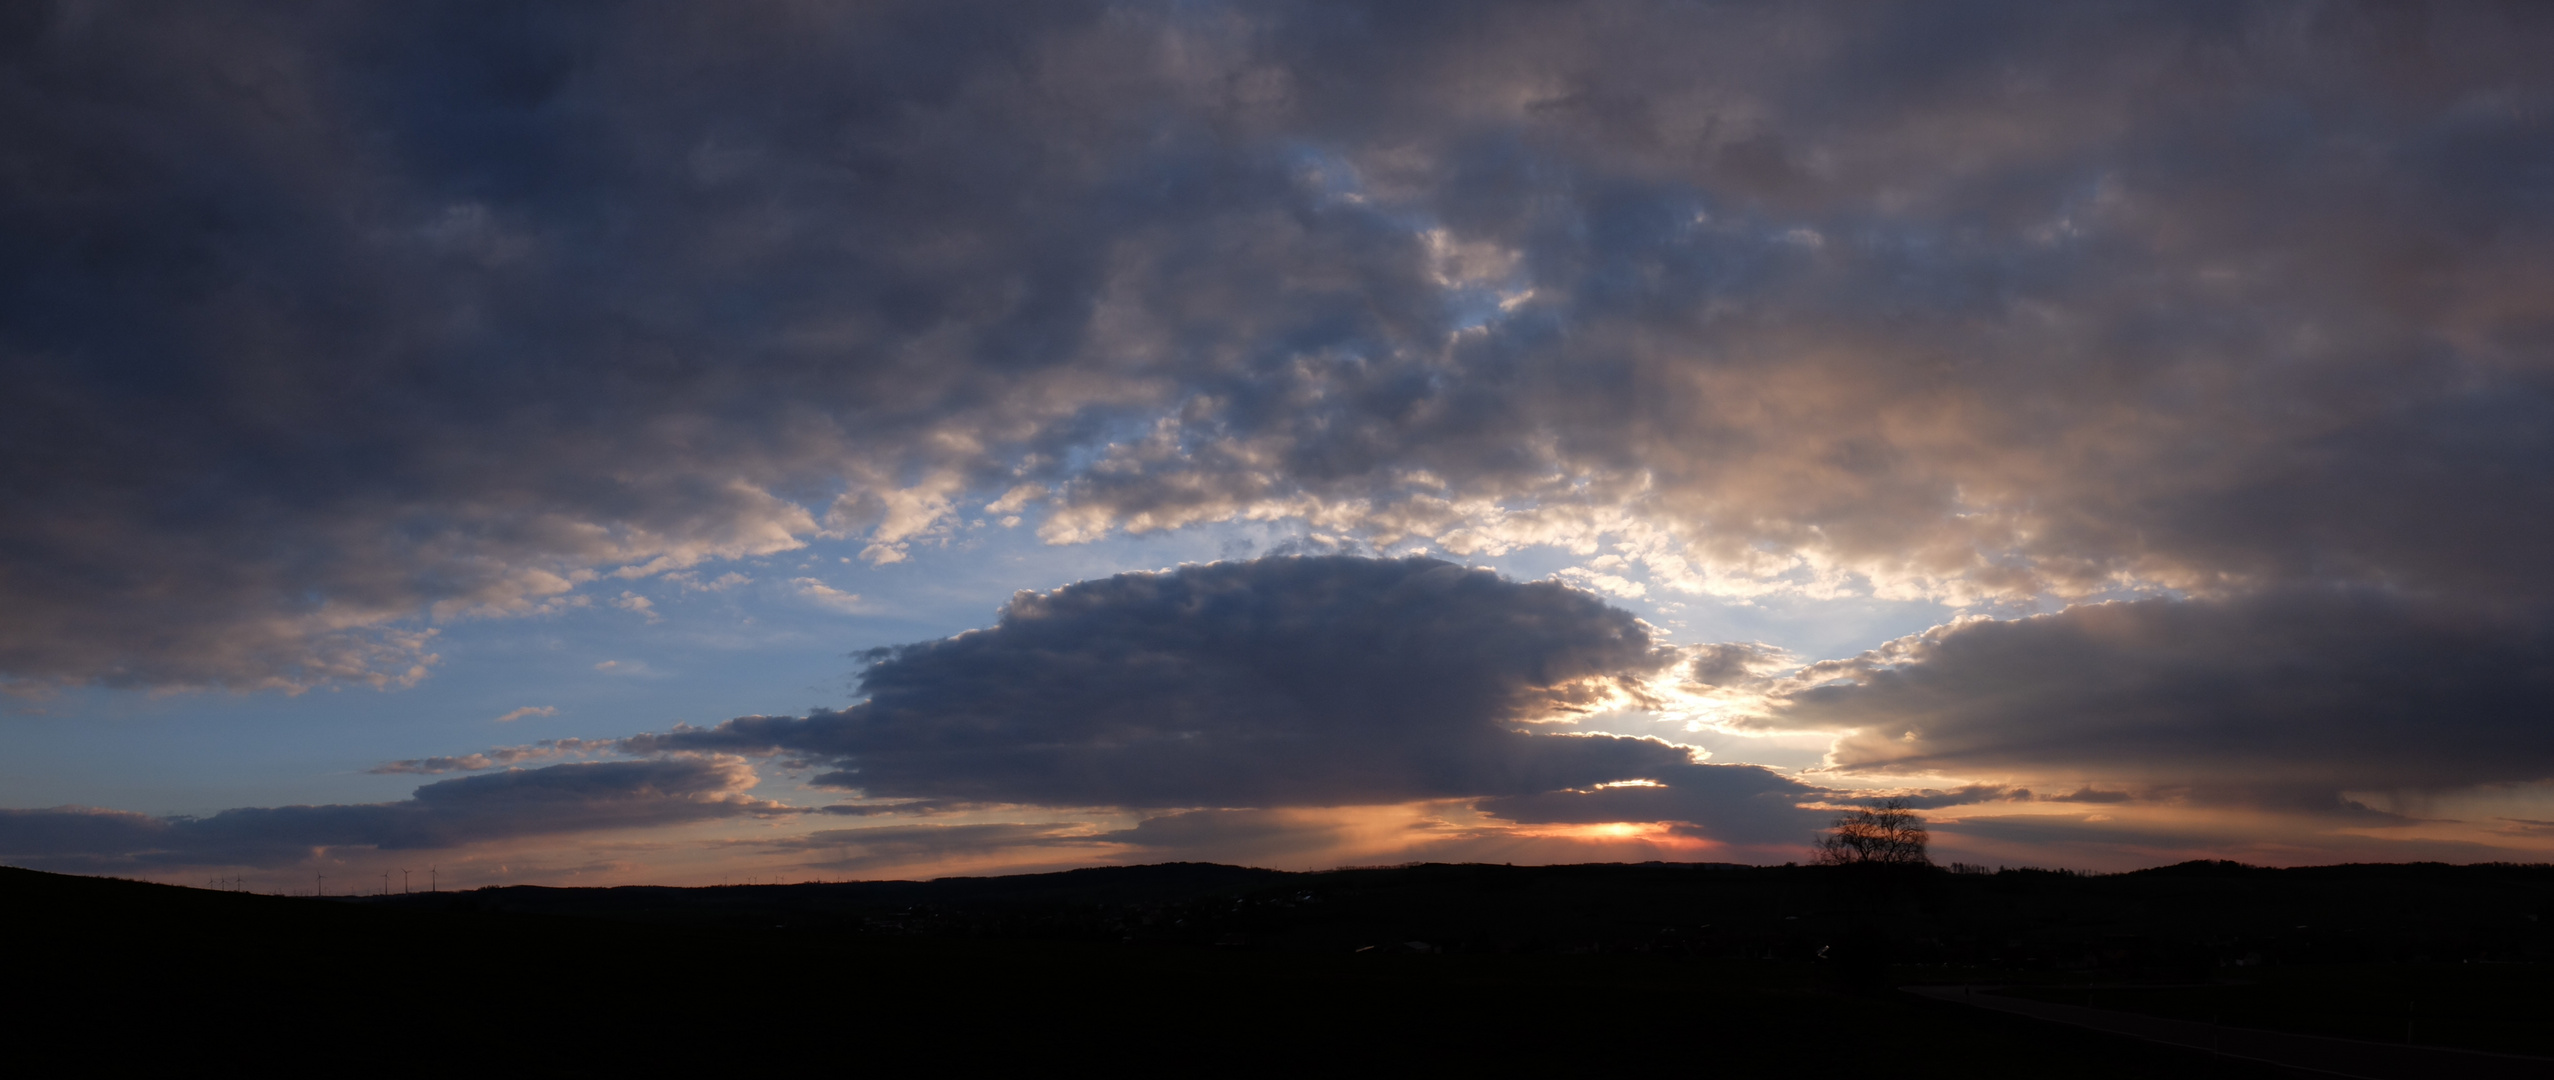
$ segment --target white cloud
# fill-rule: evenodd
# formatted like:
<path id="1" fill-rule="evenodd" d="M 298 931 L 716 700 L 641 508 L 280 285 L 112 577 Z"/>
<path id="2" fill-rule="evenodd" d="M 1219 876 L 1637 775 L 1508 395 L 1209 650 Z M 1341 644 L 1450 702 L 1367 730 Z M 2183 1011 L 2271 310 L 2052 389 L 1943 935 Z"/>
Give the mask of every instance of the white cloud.
<path id="1" fill-rule="evenodd" d="M 791 580 L 800 595 L 822 606 L 844 613 L 858 613 L 860 609 L 860 595 L 838 590 L 815 578 L 796 578 Z"/>

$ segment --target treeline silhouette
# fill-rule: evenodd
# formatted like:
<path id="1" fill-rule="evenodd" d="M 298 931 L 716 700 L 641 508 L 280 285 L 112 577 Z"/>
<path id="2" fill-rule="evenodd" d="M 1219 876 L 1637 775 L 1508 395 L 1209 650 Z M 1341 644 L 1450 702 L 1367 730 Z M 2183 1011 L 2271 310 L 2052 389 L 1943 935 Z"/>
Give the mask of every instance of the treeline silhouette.
<path id="1" fill-rule="evenodd" d="M 716 1061 L 714 1046 L 667 1041 L 667 1031 L 713 1029 L 780 1038 L 811 1032 L 886 1060 L 920 1046 L 955 1047 L 979 1063 L 1067 1043 L 1174 1057 L 1252 1052 L 1255 1064 L 1361 1059 L 1575 1069 L 1655 1060 L 1661 1038 L 1733 1067 L 1897 1068 L 1934 1059 L 1975 1069 L 2066 1067 L 2072 1075 L 2279 1075 L 2272 1070 L 1895 994 L 1908 981 L 2021 983 L 2055 995 L 2123 985 L 2281 994 L 2283 984 L 2388 996 L 2419 974 L 2430 1011 L 2481 1018 L 2461 1034 L 2439 1019 L 2427 1038 L 2514 1052 L 2547 1053 L 2527 1034 L 2546 1004 L 2554 867 L 2407 865 L 2272 870 L 2209 862 L 2113 876 L 2027 870 L 1961 873 L 1903 866 L 1439 865 L 1292 873 L 1205 864 L 1170 864 L 994 878 L 698 888 L 506 888 L 322 900 L 251 895 L 0 869 L 0 908 L 23 933 L 43 1008 L 112 1011 L 194 1047 L 255 1047 L 288 1037 L 354 1046 L 468 1029 L 523 1063 Z M 2390 996 L 2366 1029 L 2332 1033 L 2381 1036 L 2400 1027 L 2407 1005 Z M 2221 1000 L 2100 1001 L 2102 1007 L 2224 1010 Z"/>
<path id="2" fill-rule="evenodd" d="M 408 910 L 508 911 L 693 926 L 750 925 L 811 932 L 1080 941 L 1332 953 L 1424 943 L 1428 952 L 1657 954 L 1719 959 L 1843 961 L 1845 949 L 1886 964 L 1992 965 L 2002 969 L 2095 971 L 2128 978 L 2202 979 L 2215 970 L 2312 963 L 2554 962 L 2554 866 L 2391 864 L 2277 869 L 2197 862 L 2110 876 L 2035 869 L 1757 866 L 1714 864 L 1612 864 L 1534 867 L 1458 864 L 1293 873 L 1209 864 L 1166 864 L 1007 877 L 681 889 L 508 887 L 365 901 Z"/>

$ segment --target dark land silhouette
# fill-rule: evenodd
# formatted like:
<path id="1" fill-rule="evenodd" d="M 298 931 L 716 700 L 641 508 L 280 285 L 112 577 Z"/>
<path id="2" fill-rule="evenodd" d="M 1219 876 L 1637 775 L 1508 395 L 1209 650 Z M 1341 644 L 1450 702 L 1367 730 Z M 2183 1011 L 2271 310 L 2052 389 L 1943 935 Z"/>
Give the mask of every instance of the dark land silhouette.
<path id="1" fill-rule="evenodd" d="M 915 1055 L 987 1063 L 1074 1051 L 1131 1061 L 1309 1064 L 1346 1058 L 1567 1069 L 1672 1059 L 1707 1067 L 2066 1069 L 2071 1076 L 2288 1075 L 2276 1068 L 1901 992 L 1915 984 L 1993 986 L 2010 997 L 2279 1031 L 2554 1057 L 2544 1017 L 2554 1002 L 2554 867 L 2414 864 L 2275 869 L 2196 863 L 2112 876 L 2028 870 L 1976 874 L 1897 866 L 1435 865 L 1293 873 L 1208 864 L 1168 864 L 1006 877 L 697 888 L 500 888 L 371 897 L 281 898 L 0 868 L 0 904 L 21 936 L 21 984 L 42 987 L 20 1030 L 48 1033 L 48 1014 L 124 1017 L 167 1047 L 214 1053 L 297 1045 L 377 1048 L 459 1038 L 522 1063 L 718 1061 L 740 1039 L 793 1056 L 820 1044 L 845 1064 Z"/>

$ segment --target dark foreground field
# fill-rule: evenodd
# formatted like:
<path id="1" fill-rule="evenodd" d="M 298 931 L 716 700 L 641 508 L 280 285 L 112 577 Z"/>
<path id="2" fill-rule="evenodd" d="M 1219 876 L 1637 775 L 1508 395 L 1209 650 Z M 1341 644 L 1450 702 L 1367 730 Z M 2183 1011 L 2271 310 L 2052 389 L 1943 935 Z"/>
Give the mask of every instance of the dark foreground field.
<path id="1" fill-rule="evenodd" d="M 2053 1001 L 2374 1040 L 2554 1055 L 2547 916 L 2554 915 L 2554 869 L 2381 865 L 2278 871 L 2204 865 L 2098 878 L 2044 873 L 1867 875 L 1815 868 L 1430 866 L 1299 875 L 1188 863 L 992 879 L 691 889 L 510 889 L 324 900 L 247 895 L 0 869 L 0 909 L 15 932 L 19 1046 L 86 1051 L 97 1061 L 191 1061 L 418 1071 L 503 1065 L 601 1071 L 628 1067 L 915 1066 L 959 1070 L 1087 1064 L 1243 1073 L 1364 1062 L 1513 1071 L 1661 1064 L 1740 1076 L 1790 1068 L 1996 1075 L 2029 1068 L 2083 1076 L 2282 1076 L 2275 1068 L 1903 994 L 1902 984 L 1975 982 Z"/>

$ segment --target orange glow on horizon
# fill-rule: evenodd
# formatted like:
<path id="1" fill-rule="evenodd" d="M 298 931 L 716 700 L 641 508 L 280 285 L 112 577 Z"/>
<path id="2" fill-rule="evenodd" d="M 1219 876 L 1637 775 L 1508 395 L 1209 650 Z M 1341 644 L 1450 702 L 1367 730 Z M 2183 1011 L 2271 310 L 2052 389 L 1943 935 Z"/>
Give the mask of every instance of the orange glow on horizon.
<path id="1" fill-rule="evenodd" d="M 1573 840 L 1606 844 L 1637 842 L 1684 852 L 1696 852 L 1723 848 L 1725 844 L 1705 838 L 1677 832 L 1675 824 L 1668 822 L 1609 822 L 1588 824 L 1522 826 L 1503 830 L 1514 836 Z"/>

